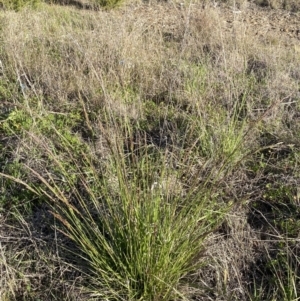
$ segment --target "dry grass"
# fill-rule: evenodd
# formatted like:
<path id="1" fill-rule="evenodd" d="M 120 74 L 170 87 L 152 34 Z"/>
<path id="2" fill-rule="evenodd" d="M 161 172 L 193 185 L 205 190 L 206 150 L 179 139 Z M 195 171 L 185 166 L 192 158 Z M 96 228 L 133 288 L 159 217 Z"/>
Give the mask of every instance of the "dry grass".
<path id="1" fill-rule="evenodd" d="M 112 11 L 96 11 L 42 4 L 34 10 L 25 9 L 17 13 L 12 11 L 0 12 L 0 160 L 1 172 L 19 180 L 19 184 L 3 176 L 1 180 L 0 219 L 0 300 L 102 300 L 98 295 L 87 290 L 91 277 L 87 269 L 83 269 L 81 260 L 84 256 L 74 243 L 57 230 L 62 226 L 50 213 L 49 198 L 67 199 L 76 209 L 78 197 L 89 199 L 85 192 L 95 193 L 95 187 L 84 188 L 94 179 L 82 156 L 88 156 L 95 171 L 103 176 L 111 197 L 119 198 L 120 182 L 110 162 L 115 159 L 111 149 L 117 149 L 130 164 L 125 168 L 129 179 L 134 172 L 130 168 L 157 156 L 165 157 L 164 169 L 149 165 L 149 175 L 138 189 L 152 191 L 159 187 L 163 196 L 170 199 L 193 195 L 193 188 L 200 187 L 221 205 L 234 201 L 234 206 L 222 223 L 205 241 L 206 253 L 199 255 L 199 263 L 207 262 L 205 267 L 185 275 L 176 289 L 188 300 L 297 300 L 299 293 L 299 176 L 300 56 L 297 32 L 280 30 L 283 25 L 260 34 L 260 22 L 265 15 L 271 23 L 271 11 L 262 11 L 249 1 L 223 1 L 217 8 L 209 1 L 197 3 L 130 3 Z M 296 1 L 270 1 L 255 3 L 296 12 L 300 8 Z M 245 20 L 248 13 L 259 17 L 258 25 Z M 22 187 L 21 182 L 26 183 L 39 197 Z M 246 16 L 232 13 L 233 5 Z M 63 247 L 76 249 L 77 256 Z M 50 184 L 43 187 L 44 180 Z"/>

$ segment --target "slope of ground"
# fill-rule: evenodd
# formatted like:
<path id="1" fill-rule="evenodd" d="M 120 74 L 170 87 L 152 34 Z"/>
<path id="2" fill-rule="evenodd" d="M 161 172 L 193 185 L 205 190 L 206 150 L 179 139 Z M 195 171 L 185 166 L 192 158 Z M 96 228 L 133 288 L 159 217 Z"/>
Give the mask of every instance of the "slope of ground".
<path id="1" fill-rule="evenodd" d="M 178 300 L 296 300 L 300 295 L 299 245 L 300 239 L 300 172 L 300 12 L 264 7 L 245 1 L 236 6 L 226 3 L 201 1 L 196 3 L 176 2 L 129 3 L 111 11 L 96 11 L 66 6 L 48 5 L 16 12 L 0 12 L 0 166 L 1 170 L 0 229 L 0 300 L 102 300 L 101 281 L 82 266 L 84 250 L 60 232 L 62 224 L 69 226 L 73 219 L 54 219 L 50 200 L 68 200 L 70 208 L 84 212 L 81 201 L 109 197 L 118 201 L 132 189 L 132 199 L 151 199 L 157 188 L 161 199 L 177 201 L 181 209 L 188 205 L 187 195 L 197 201 L 206 198 L 218 208 L 233 203 L 220 224 L 209 234 L 197 259 L 204 266 L 181 277 L 178 285 L 172 291 Z M 162 301 L 161 295 L 155 296 L 153 287 L 151 299 L 126 296 L 122 300 Z M 128 278 L 124 290 L 140 281 L 142 288 L 148 286 L 139 279 Z M 126 165 L 121 173 L 117 173 L 112 163 L 119 160 Z M 155 237 L 159 236 L 155 224 L 149 222 L 149 232 Z M 121 186 L 122 182 L 118 176 L 123 173 L 128 185 Z M 92 208 L 89 222 L 100 212 Z M 64 251 L 64 245 L 76 251 L 75 255 Z M 99 174 L 105 189 L 95 180 Z M 138 163 L 145 167 L 135 174 Z M 121 157 L 113 157 L 115 148 Z M 203 194 L 192 194 L 202 188 Z M 163 233 L 165 242 L 171 236 Z M 59 209 L 55 217 L 65 212 Z M 150 255 L 155 251 L 150 244 Z"/>

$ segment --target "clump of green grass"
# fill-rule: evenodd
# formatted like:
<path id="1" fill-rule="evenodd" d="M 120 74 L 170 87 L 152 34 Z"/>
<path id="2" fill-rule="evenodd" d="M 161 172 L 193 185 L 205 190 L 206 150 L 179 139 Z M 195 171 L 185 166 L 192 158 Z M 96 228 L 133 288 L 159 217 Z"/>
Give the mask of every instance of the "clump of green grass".
<path id="1" fill-rule="evenodd" d="M 88 271 L 84 270 L 89 280 L 87 291 L 93 296 L 115 300 L 171 300 L 175 298 L 186 298 L 182 290 L 182 280 L 205 263 L 201 259 L 206 237 L 221 223 L 232 204 L 221 200 L 218 192 L 215 188 L 240 160 L 243 147 L 243 136 L 246 130 L 245 124 L 238 121 L 238 108 L 230 119 L 213 120 L 220 128 L 215 134 L 209 127 L 204 136 L 199 132 L 205 128 L 201 115 L 198 119 L 186 119 L 181 128 L 182 135 L 178 141 L 182 146 L 176 151 L 178 168 L 173 170 L 172 163 L 168 161 L 168 148 L 172 149 L 172 145 L 156 146 L 141 138 L 134 142 L 134 133 L 138 128 L 136 124 L 132 125 L 126 117 L 115 116 L 110 112 L 100 116 L 107 121 L 98 121 L 98 129 L 107 144 L 107 154 L 104 162 L 97 160 L 83 143 L 70 135 L 70 131 L 77 122 L 76 116 L 70 115 L 66 118 L 62 115 L 55 116 L 33 108 L 28 116 L 25 110 L 10 113 L 2 125 L 7 134 L 16 133 L 20 136 L 29 136 L 38 153 L 43 154 L 44 167 L 37 167 L 28 162 L 22 165 L 30 176 L 30 182 L 10 174 L 3 177 L 21 183 L 30 191 L 48 203 L 55 218 L 60 221 L 60 230 L 77 245 L 77 251 L 73 252 L 74 260 L 81 257 L 88 265 Z M 205 172 L 205 179 L 196 174 L 203 168 L 197 161 L 199 156 L 210 157 L 212 161 Z M 136 146 L 125 149 L 127 139 Z M 215 139 L 217 146 L 210 143 L 211 139 Z M 188 143 L 195 138 L 194 145 Z M 170 109 L 162 107 L 162 111 Z M 218 168 L 213 167 L 218 162 Z"/>
<path id="2" fill-rule="evenodd" d="M 230 207 L 229 204 L 217 202 L 217 196 L 206 185 L 197 183 L 178 194 L 173 194 L 167 180 L 169 171 L 165 166 L 166 155 L 157 152 L 151 153 L 145 147 L 143 157 L 135 162 L 125 156 L 119 142 L 106 137 L 110 150 L 110 158 L 106 166 L 107 173 L 97 167 L 88 155 L 82 152 L 80 162 L 74 154 L 73 145 L 57 130 L 56 136 L 68 157 L 73 168 L 71 172 L 69 168 L 54 151 L 50 141 L 45 144 L 40 142 L 52 164 L 60 173 L 60 177 L 64 179 L 65 185 L 61 185 L 49 172 L 46 176 L 28 167 L 30 171 L 41 184 L 32 189 L 38 194 L 46 195 L 54 216 L 61 222 L 61 231 L 77 244 L 79 253 L 74 252 L 74 257 L 80 256 L 88 263 L 89 285 L 87 289 L 93 296 L 115 300 L 170 300 L 176 297 L 184 298 L 181 288 L 181 280 L 204 263 L 200 259 L 204 246 L 204 240 L 219 224 Z M 179 179 L 184 170 L 178 170 L 174 185 L 179 185 Z M 73 174 L 77 174 L 74 182 Z"/>

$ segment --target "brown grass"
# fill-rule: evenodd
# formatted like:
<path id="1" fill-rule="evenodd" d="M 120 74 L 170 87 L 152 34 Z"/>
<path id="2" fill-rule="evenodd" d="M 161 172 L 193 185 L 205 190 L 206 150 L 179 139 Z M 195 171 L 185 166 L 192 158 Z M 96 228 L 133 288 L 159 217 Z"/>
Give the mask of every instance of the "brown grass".
<path id="1" fill-rule="evenodd" d="M 178 185 L 179 194 L 187 194 L 190 183 L 219 175 L 219 165 L 230 157 L 229 145 L 239 132 L 230 133 L 228 124 L 236 114 L 236 122 L 246 121 L 244 138 L 228 172 L 221 177 L 214 190 L 223 203 L 234 199 L 235 205 L 220 228 L 207 240 L 206 267 L 188 276 L 182 290 L 190 300 L 296 300 L 299 296 L 299 215 L 299 124 L 300 108 L 299 84 L 300 74 L 299 34 L 291 31 L 283 32 L 280 28 L 288 23 L 268 31 L 263 35 L 257 33 L 262 28 L 235 15 L 227 8 L 233 4 L 245 14 L 253 14 L 252 7 L 261 15 L 261 10 L 249 1 L 223 1 L 217 8 L 207 1 L 204 9 L 201 3 L 131 3 L 113 11 L 91 11 L 53 5 L 43 5 L 34 10 L 0 12 L 0 110 L 0 148 L 4 155 L 0 157 L 1 171 L 37 186 L 41 184 L 33 174 L 29 175 L 17 164 L 28 166 L 49 180 L 63 181 L 47 156 L 48 141 L 59 144 L 48 130 L 53 125 L 72 129 L 73 134 L 85 147 L 84 151 L 94 159 L 97 167 L 105 169 L 110 158 L 110 146 L 103 133 L 124 147 L 126 156 L 132 152 L 138 157 L 145 146 L 154 145 L 160 151 L 169 152 L 173 170 L 178 166 L 186 166 L 186 171 Z M 42 205 L 32 196 L 23 195 L 25 189 L 4 179 L 0 207 L 0 300 L 92 300 L 85 290 L 89 275 L 75 270 L 79 259 L 61 248 L 73 244 L 66 237 L 54 230 L 57 223 L 49 213 L 48 205 Z M 298 1 L 254 1 L 259 5 L 296 12 L 300 9 Z M 286 267 L 293 269 L 296 292 L 291 297 L 280 288 L 288 278 Z M 106 170 L 110 189 L 116 193 L 119 187 L 110 170 Z M 24 112 L 26 118 L 15 119 L 10 113 L 17 110 Z M 58 155 L 62 162 L 68 163 L 68 154 L 61 152 L 58 144 Z M 61 124 L 57 123 L 59 116 L 68 116 Z M 200 152 L 188 153 L 197 144 Z M 188 131 L 186 125 L 191 121 L 194 131 Z M 56 117 L 50 123 L 46 117 L 50 114 Z M 176 194 L 173 182 L 169 187 Z M 181 149 L 186 151 L 186 155 L 179 155 Z M 279 275 L 273 271 L 280 269 Z"/>

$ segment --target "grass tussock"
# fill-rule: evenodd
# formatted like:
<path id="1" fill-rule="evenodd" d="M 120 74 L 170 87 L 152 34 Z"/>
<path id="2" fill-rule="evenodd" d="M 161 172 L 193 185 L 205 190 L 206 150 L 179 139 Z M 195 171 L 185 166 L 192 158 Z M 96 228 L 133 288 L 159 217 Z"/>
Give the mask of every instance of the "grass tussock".
<path id="1" fill-rule="evenodd" d="M 296 300 L 299 296 L 299 122 L 299 54 L 296 47 L 287 47 L 281 35 L 269 32 L 263 40 L 244 23 L 228 27 L 220 8 L 189 3 L 180 4 L 154 3 L 147 5 L 135 3 L 109 12 L 86 10 L 43 4 L 35 8 L 0 13 L 0 173 L 1 177 L 0 216 L 0 300 L 7 300 L 181 300 Z"/>

